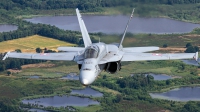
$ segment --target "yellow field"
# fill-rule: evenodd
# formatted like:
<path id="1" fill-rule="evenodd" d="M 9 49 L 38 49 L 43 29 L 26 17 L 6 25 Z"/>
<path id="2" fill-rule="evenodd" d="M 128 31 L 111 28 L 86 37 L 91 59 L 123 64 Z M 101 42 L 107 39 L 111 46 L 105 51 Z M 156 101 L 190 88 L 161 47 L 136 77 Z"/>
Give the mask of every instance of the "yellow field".
<path id="1" fill-rule="evenodd" d="M 67 42 L 61 41 L 54 39 L 41 36 L 37 35 L 32 35 L 34 36 L 31 36 L 23 38 L 12 40 L 6 41 L 4 42 L 0 42 L 0 53 L 2 53 L 10 51 L 14 51 L 16 49 L 21 49 L 22 52 L 35 52 L 35 50 L 37 47 L 41 47 L 39 48 L 44 49 L 46 47 L 48 49 L 55 50 L 58 48 L 56 47 L 63 46 L 75 46 L 77 45 L 73 44 Z"/>

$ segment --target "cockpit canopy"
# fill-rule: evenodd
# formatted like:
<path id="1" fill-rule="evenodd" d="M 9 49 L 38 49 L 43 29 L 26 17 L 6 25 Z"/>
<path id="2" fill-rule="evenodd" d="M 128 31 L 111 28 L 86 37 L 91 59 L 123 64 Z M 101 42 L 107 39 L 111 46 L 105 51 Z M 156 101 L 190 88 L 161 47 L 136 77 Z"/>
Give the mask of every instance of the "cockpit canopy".
<path id="1" fill-rule="evenodd" d="M 87 47 L 85 51 L 84 56 L 85 59 L 92 58 L 97 58 L 98 56 L 99 50 L 98 46 L 94 45 L 96 46 L 91 46 Z"/>

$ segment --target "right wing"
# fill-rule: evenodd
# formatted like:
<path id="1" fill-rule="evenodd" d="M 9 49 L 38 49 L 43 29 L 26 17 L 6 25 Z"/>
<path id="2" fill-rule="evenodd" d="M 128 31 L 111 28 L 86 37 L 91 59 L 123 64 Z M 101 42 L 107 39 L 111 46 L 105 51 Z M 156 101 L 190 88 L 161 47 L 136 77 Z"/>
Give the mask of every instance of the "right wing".
<path id="1" fill-rule="evenodd" d="M 72 61 L 77 54 L 77 52 L 73 52 L 61 53 L 19 53 L 13 52 L 9 52 L 4 56 L 3 60 L 5 60 L 7 58 L 16 58 L 27 59 L 31 59 L 46 60 L 62 60 L 67 61 L 65 60 Z"/>
<path id="2" fill-rule="evenodd" d="M 80 47 L 58 47 L 57 49 L 60 51 L 64 51 L 77 52 L 82 51 L 86 48 Z"/>
<path id="3" fill-rule="evenodd" d="M 166 60 L 181 59 L 189 59 L 194 58 L 197 62 L 198 56 L 198 52 L 194 53 L 173 53 L 175 54 L 171 53 L 166 54 L 154 53 L 124 53 L 123 57 L 122 57 L 121 61 L 138 61 L 153 60 Z"/>
<path id="4" fill-rule="evenodd" d="M 123 48 L 123 51 L 126 52 L 138 52 L 139 53 L 152 51 L 159 50 L 159 47 L 153 46 L 149 46 L 151 47 L 129 47 Z"/>
<path id="5" fill-rule="evenodd" d="M 85 47 L 86 47 L 92 44 L 92 42 L 91 41 L 87 30 L 85 24 L 79 11 L 77 7 L 76 11 L 79 24 L 81 30 L 82 36 L 84 43 Z"/>

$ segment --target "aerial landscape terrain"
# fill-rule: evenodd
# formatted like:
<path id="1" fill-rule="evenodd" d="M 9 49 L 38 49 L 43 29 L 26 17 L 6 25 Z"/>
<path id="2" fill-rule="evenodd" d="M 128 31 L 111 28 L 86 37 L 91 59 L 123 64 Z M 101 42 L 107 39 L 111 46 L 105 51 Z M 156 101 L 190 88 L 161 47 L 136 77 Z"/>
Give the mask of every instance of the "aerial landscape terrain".
<path id="1" fill-rule="evenodd" d="M 86 86 L 82 85 L 79 80 L 79 71 L 78 66 L 75 62 L 67 61 L 53 61 L 39 60 L 17 59 L 10 59 L 2 60 L 7 51 L 13 51 L 27 53 L 46 53 L 59 52 L 56 48 L 62 46 L 79 47 L 83 47 L 84 45 L 77 19 L 75 9 L 79 8 L 89 32 L 92 42 L 119 43 L 129 17 L 133 8 L 136 8 L 123 44 L 124 47 L 157 46 L 161 49 L 152 53 L 194 53 L 199 51 L 200 43 L 200 1 L 196 0 L 101 0 L 1 0 L 0 3 L 0 96 L 0 111 L 5 112 L 29 111 L 48 112 L 66 112 L 70 111 L 93 112 L 120 112 L 124 111 L 129 112 L 200 112 L 200 60 L 181 60 L 149 61 L 122 62 L 121 70 L 114 74 L 110 74 L 106 72 L 101 72 L 92 85 Z"/>

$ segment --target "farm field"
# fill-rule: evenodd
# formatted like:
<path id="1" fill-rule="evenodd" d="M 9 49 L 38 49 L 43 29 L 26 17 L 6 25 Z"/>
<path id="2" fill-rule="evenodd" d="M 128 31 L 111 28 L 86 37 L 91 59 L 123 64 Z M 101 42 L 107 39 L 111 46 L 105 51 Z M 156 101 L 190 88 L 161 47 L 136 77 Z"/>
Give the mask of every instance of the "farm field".
<path id="1" fill-rule="evenodd" d="M 14 51 L 16 49 L 21 49 L 22 52 L 35 52 L 35 49 L 39 47 L 42 49 L 46 48 L 48 49 L 55 50 L 58 48 L 56 47 L 63 46 L 75 46 L 77 45 L 66 42 L 50 38 L 49 38 L 42 36 L 36 35 L 32 35 L 34 36 L 30 36 L 23 38 L 17 39 L 1 42 L 0 43 L 0 53 L 2 53 L 10 51 Z"/>

